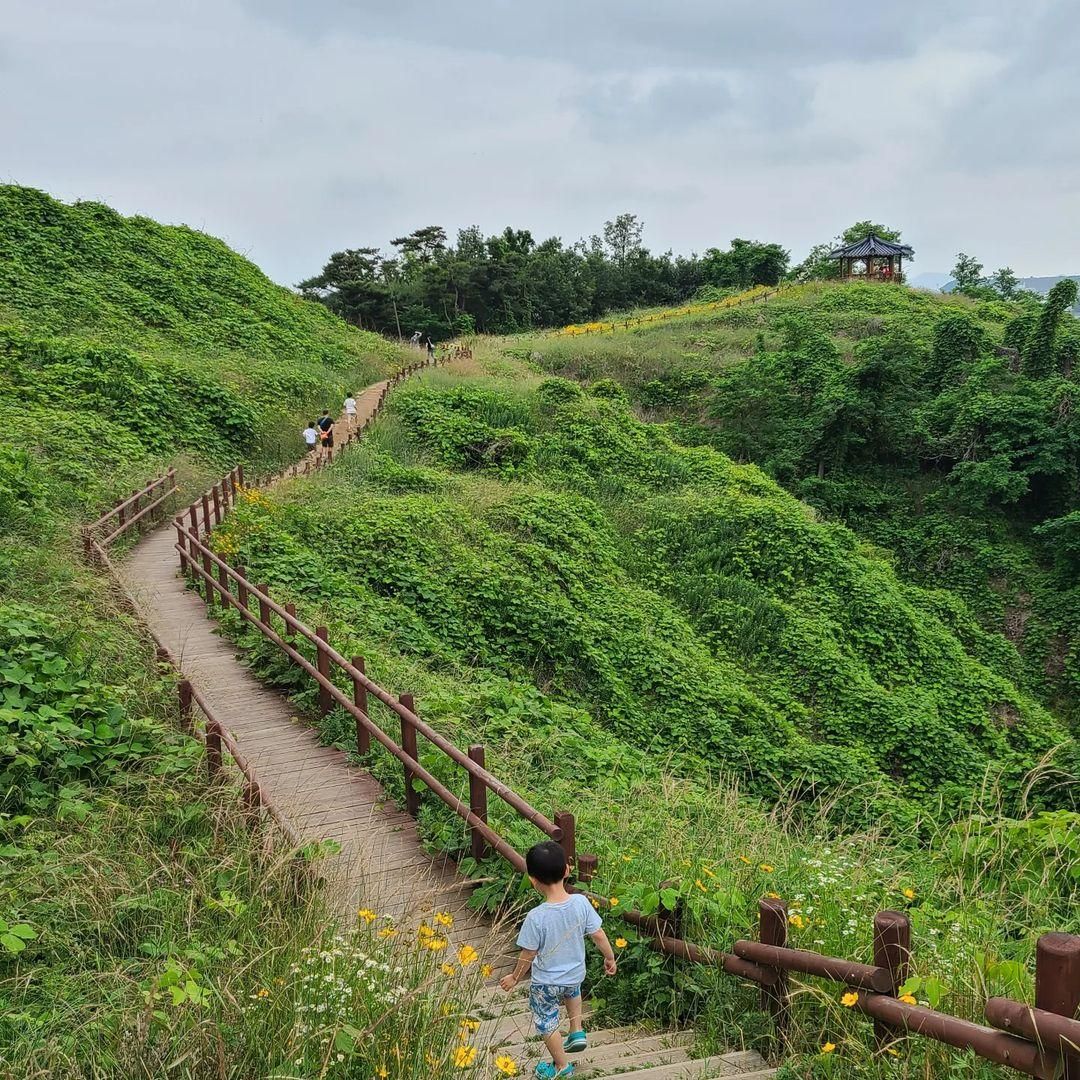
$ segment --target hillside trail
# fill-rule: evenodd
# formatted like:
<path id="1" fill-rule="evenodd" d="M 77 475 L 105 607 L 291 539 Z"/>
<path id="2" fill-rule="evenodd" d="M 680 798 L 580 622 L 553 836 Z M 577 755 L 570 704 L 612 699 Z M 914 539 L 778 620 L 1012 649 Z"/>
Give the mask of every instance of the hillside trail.
<path id="1" fill-rule="evenodd" d="M 448 954 L 470 944 L 497 976 L 513 967 L 515 928 L 466 906 L 475 882 L 463 877 L 449 858 L 429 855 L 423 847 L 414 819 L 391 804 L 380 784 L 339 749 L 321 745 L 317 733 L 303 722 L 285 697 L 260 682 L 245 665 L 243 651 L 220 635 L 202 600 L 179 574 L 172 523 L 146 535 L 116 567 L 137 609 L 247 757 L 263 789 L 305 841 L 334 840 L 341 853 L 331 860 L 328 887 L 344 926 L 354 925 L 359 908 L 371 909 L 411 929 L 439 914 L 450 919 Z M 626 1028 L 589 1032 L 590 1048 L 577 1057 L 576 1077 L 632 1073 L 639 1080 L 667 1080 L 678 1077 L 737 1076 L 756 1080 L 773 1074 L 754 1051 L 692 1060 L 687 1032 L 660 1033 Z M 483 1021 L 474 1043 L 486 1054 L 510 1053 L 528 1073 L 543 1049 L 534 1035 L 524 987 L 507 996 L 492 986 L 483 990 L 477 1014 Z M 356 426 L 362 431 L 376 416 L 386 380 L 368 386 L 357 398 Z M 281 479 L 302 475 L 324 452 L 320 447 L 295 463 Z M 348 421 L 343 415 L 334 426 L 344 434 Z"/>

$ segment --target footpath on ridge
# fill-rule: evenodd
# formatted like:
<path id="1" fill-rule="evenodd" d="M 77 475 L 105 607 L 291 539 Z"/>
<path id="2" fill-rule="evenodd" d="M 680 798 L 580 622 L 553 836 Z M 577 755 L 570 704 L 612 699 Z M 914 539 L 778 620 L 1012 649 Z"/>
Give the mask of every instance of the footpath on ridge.
<path id="1" fill-rule="evenodd" d="M 352 925 L 359 907 L 371 908 L 409 927 L 430 919 L 438 911 L 454 917 L 450 934 L 454 947 L 471 944 L 497 976 L 511 968 L 516 953 L 511 928 L 467 907 L 471 884 L 448 858 L 430 856 L 423 847 L 414 819 L 391 804 L 380 784 L 339 749 L 321 745 L 316 731 L 302 722 L 286 698 L 257 679 L 243 663 L 243 651 L 220 636 L 201 599 L 178 572 L 173 526 L 168 524 L 145 536 L 116 568 L 139 613 L 243 751 L 264 790 L 305 841 L 334 840 L 341 846 L 329 882 L 344 925 Z M 760 1080 L 774 1074 L 756 1052 L 744 1051 L 701 1059 L 690 1058 L 688 1033 L 612 1029 L 590 1032 L 590 1049 L 576 1058 L 578 1078 L 630 1073 L 640 1080 L 740 1076 L 745 1080 Z M 522 991 L 508 997 L 495 988 L 483 996 L 490 1013 L 478 1033 L 477 1042 L 486 1052 L 510 1052 L 527 1072 L 544 1049 L 535 1036 Z M 376 416 L 387 380 L 370 385 L 357 399 L 356 424 L 361 431 Z M 301 459 L 282 475 L 284 480 L 304 473 L 306 459 Z"/>

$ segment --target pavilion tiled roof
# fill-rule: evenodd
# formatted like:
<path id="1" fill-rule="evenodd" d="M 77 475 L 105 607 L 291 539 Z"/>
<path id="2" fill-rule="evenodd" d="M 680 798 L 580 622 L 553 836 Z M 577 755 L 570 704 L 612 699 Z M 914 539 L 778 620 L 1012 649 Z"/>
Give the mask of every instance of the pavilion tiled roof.
<path id="1" fill-rule="evenodd" d="M 911 257 L 915 254 L 911 246 L 894 243 L 884 240 L 871 233 L 864 238 L 852 244 L 836 248 L 829 253 L 831 258 L 863 258 L 868 256 L 885 257 L 898 255 Z"/>

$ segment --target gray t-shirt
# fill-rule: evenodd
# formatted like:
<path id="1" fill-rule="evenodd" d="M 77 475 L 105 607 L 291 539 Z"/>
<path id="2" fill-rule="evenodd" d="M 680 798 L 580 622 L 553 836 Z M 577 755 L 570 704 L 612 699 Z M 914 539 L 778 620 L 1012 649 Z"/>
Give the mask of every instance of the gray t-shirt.
<path id="1" fill-rule="evenodd" d="M 587 898 L 580 894 L 572 894 L 567 900 L 560 903 L 543 902 L 526 915 L 517 939 L 518 948 L 538 952 L 532 963 L 531 982 L 537 985 L 576 986 L 583 981 L 585 974 L 585 936 L 601 929 L 602 920 Z"/>

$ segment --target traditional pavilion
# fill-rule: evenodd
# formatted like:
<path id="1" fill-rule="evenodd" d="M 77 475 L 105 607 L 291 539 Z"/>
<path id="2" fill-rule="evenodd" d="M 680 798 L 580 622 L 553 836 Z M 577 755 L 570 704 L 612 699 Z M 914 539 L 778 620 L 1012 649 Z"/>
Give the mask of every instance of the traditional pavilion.
<path id="1" fill-rule="evenodd" d="M 902 282 L 902 263 L 905 256 L 911 258 L 914 254 L 912 247 L 880 239 L 875 233 L 870 233 L 860 241 L 830 251 L 830 258 L 839 259 L 841 279 L 846 280 L 856 279 L 889 282 Z M 860 263 L 863 269 L 855 270 Z"/>

